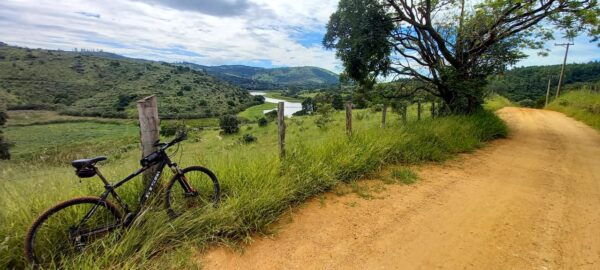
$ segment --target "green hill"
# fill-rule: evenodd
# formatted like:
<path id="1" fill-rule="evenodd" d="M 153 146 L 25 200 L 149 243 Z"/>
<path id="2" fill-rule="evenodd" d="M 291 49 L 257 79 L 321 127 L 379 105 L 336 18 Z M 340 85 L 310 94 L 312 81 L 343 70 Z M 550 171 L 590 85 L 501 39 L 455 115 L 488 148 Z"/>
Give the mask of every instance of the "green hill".
<path id="1" fill-rule="evenodd" d="M 300 67 L 264 68 L 239 65 L 206 66 L 189 63 L 180 63 L 180 65 L 194 69 L 203 71 L 209 74 L 246 89 L 261 90 L 266 90 L 279 89 L 293 87 L 310 89 L 327 87 L 338 83 L 338 75 L 325 69 L 310 66 Z"/>
<path id="2" fill-rule="evenodd" d="M 489 89 L 506 97 L 513 101 L 521 101 L 527 99 L 534 101 L 545 98 L 547 88 L 548 78 L 553 75 L 551 90 L 553 94 L 556 90 L 558 82 L 558 77 L 560 73 L 561 65 L 551 65 L 549 66 L 535 66 L 515 68 L 506 72 L 502 75 L 496 76 L 490 79 L 488 87 Z M 565 69 L 565 75 L 564 79 L 565 89 L 577 88 L 584 84 L 592 84 L 600 82 L 600 62 L 590 62 L 582 64 L 568 64 Z"/>
<path id="3" fill-rule="evenodd" d="M 126 58 L 114 54 L 98 52 L 72 52 L 22 48 L 0 44 L 0 98 L 6 101 L 9 109 L 51 109 L 65 114 L 74 115 L 112 117 L 136 117 L 135 101 L 145 96 L 156 95 L 159 101 L 159 112 L 162 118 L 188 118 L 209 117 L 229 113 L 236 113 L 256 103 L 247 91 L 231 85 L 205 73 L 187 67 L 171 65 L 167 63 Z"/>

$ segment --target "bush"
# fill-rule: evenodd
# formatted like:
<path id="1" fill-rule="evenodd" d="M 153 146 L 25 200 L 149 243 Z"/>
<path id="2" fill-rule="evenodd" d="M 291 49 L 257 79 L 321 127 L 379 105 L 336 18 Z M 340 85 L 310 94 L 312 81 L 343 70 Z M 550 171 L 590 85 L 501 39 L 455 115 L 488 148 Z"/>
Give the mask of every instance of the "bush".
<path id="1" fill-rule="evenodd" d="M 277 118 L 277 110 L 273 110 L 273 111 L 268 112 L 264 114 L 267 119 L 271 121 Z"/>
<path id="2" fill-rule="evenodd" d="M 257 138 L 251 134 L 250 133 L 246 133 L 248 134 L 244 134 L 241 138 L 241 141 L 244 143 L 251 143 L 256 142 Z"/>
<path id="3" fill-rule="evenodd" d="M 223 130 L 224 134 L 233 134 L 238 132 L 239 130 L 239 126 L 240 122 L 235 115 L 225 115 L 220 118 L 220 128 Z"/>
<path id="4" fill-rule="evenodd" d="M 268 120 L 264 117 L 260 117 L 262 118 L 258 119 L 258 126 L 263 127 L 267 125 L 268 124 Z"/>
<path id="5" fill-rule="evenodd" d="M 519 100 L 518 104 L 523 107 L 529 107 L 531 108 L 535 106 L 535 102 L 533 100 L 529 99 L 524 99 L 520 101 Z"/>

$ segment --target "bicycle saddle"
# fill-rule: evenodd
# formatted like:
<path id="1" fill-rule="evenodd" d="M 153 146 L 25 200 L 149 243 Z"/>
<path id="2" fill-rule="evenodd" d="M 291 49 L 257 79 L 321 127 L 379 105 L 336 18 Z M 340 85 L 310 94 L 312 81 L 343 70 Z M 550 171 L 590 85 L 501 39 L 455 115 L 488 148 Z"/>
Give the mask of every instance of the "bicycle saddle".
<path id="1" fill-rule="evenodd" d="M 72 166 L 78 169 L 87 166 L 92 165 L 100 161 L 108 160 L 107 159 L 107 157 L 103 156 L 98 156 L 100 157 L 96 157 L 88 159 L 80 159 L 72 161 Z"/>

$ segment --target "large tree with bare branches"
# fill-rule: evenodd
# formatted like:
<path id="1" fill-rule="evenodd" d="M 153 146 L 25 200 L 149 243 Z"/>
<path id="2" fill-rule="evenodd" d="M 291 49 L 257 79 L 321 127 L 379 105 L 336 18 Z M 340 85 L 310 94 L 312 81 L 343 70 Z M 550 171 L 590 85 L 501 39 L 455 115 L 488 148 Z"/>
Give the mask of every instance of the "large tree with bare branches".
<path id="1" fill-rule="evenodd" d="M 543 43 L 558 34 L 564 37 L 573 37 L 584 31 L 596 42 L 600 33 L 599 22 L 600 9 L 596 0 L 483 0 L 479 1 L 439 0 L 341 0 L 336 12 L 331 16 L 323 42 L 326 48 L 335 49 L 348 75 L 359 82 L 367 83 L 379 76 L 394 76 L 414 78 L 421 82 L 421 88 L 444 100 L 450 110 L 455 113 L 470 113 L 480 108 L 483 101 L 483 91 L 487 76 L 504 70 L 526 56 L 521 51 L 525 48 L 540 49 L 540 54 L 544 53 Z"/>

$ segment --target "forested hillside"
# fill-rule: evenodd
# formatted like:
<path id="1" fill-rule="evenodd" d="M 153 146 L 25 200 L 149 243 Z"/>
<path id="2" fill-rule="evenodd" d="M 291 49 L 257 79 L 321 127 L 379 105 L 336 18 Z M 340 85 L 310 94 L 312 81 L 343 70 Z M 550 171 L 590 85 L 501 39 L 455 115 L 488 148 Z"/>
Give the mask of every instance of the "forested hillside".
<path id="1" fill-rule="evenodd" d="M 549 66 L 535 66 L 515 68 L 497 76 L 491 78 L 487 87 L 491 90 L 504 96 L 514 101 L 521 101 L 527 99 L 535 101 L 545 96 L 547 88 L 548 78 L 552 75 L 551 91 L 555 92 L 558 82 L 558 78 L 560 73 L 561 65 L 553 65 Z M 583 83 L 588 83 L 592 84 L 600 82 L 600 62 L 590 62 L 583 64 L 570 64 L 566 66 L 565 72 L 564 83 L 567 89 L 570 87 L 577 87 Z"/>
<path id="2" fill-rule="evenodd" d="M 179 63 L 181 65 L 195 69 L 200 70 L 246 89 L 257 89 L 261 90 L 278 89 L 292 87 L 308 89 L 325 87 L 333 85 L 338 83 L 338 75 L 330 71 L 321 68 L 308 66 L 302 67 L 264 68 L 239 65 L 205 66 L 189 63 Z"/>
<path id="3" fill-rule="evenodd" d="M 136 117 L 135 101 L 142 97 L 153 94 L 159 97 L 159 113 L 165 118 L 186 117 L 208 117 L 241 111 L 256 102 L 248 92 L 197 70 L 166 63 L 126 58 L 121 58 L 116 55 L 104 53 L 73 52 L 21 48 L 0 44 L 0 98 L 5 99 L 9 109 L 49 109 L 72 115 L 112 117 Z"/>

